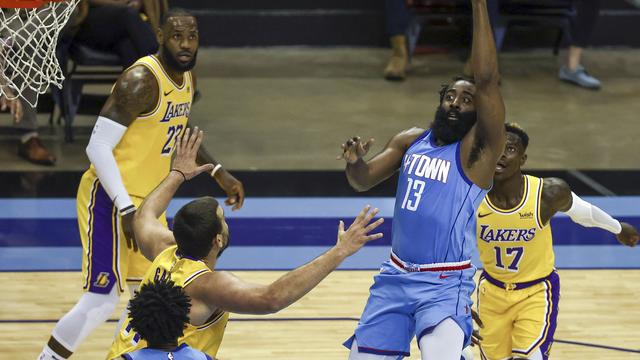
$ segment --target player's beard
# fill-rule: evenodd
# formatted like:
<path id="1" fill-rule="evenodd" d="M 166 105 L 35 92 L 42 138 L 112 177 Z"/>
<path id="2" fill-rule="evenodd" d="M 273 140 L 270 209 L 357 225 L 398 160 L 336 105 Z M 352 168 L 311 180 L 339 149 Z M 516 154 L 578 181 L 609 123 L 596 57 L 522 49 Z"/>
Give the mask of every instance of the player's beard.
<path id="1" fill-rule="evenodd" d="M 197 49 L 193 54 L 191 60 L 187 63 L 182 63 L 176 59 L 177 54 L 173 55 L 165 45 L 161 45 L 163 50 L 161 54 L 164 63 L 170 68 L 176 71 L 185 72 L 190 70 L 194 68 L 196 64 L 197 54 Z"/>
<path id="2" fill-rule="evenodd" d="M 439 140 L 445 144 L 450 144 L 461 140 L 468 132 L 475 123 L 477 118 L 477 114 L 476 111 L 462 113 L 455 110 L 451 110 L 448 112 L 440 105 L 436 111 L 435 118 L 430 127 L 436 139 Z M 449 119 L 449 115 L 453 112 L 457 112 L 457 120 L 453 121 Z"/>

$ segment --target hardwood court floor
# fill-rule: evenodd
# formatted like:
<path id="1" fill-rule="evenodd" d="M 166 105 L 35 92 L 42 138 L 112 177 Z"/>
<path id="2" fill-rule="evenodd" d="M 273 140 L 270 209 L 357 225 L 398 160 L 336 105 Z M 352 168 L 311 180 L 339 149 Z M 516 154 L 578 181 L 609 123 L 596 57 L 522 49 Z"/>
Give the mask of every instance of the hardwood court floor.
<path id="1" fill-rule="evenodd" d="M 348 352 L 339 344 L 351 335 L 365 302 L 374 271 L 340 271 L 333 274 L 307 296 L 281 313 L 269 316 L 232 315 L 219 355 L 222 360 L 257 359 L 346 359 Z M 640 291 L 640 270 L 562 270 L 560 274 L 562 283 L 559 323 L 555 339 L 609 347 L 605 348 L 556 342 L 553 349 L 553 359 L 599 359 L 640 359 L 637 337 L 640 332 L 640 308 L 637 304 L 637 295 Z M 5 289 L 0 301 L 0 338 L 1 358 L 16 360 L 23 359 L 35 359 L 56 321 L 74 304 L 81 292 L 79 288 L 80 274 L 75 272 L 36 272 L 32 273 L 0 273 L 0 288 Z M 82 345 L 73 359 L 103 359 L 114 333 L 115 323 L 111 322 L 99 327 Z M 259 283 L 267 283 L 277 278 L 283 272 L 269 271 L 234 272 L 242 278 Z M 419 359 L 419 353 L 414 341 L 411 359 Z M 615 350 L 614 347 L 632 350 L 628 351 Z M 119 309 L 125 305 L 124 298 Z M 119 311 L 111 317 L 118 317 Z"/>

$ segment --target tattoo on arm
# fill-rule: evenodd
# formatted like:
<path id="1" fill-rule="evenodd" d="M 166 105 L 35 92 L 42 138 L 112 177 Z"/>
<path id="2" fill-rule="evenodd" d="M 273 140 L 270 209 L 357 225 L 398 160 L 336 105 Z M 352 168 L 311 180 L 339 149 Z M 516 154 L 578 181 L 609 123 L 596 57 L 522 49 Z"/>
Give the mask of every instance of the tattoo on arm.
<path id="1" fill-rule="evenodd" d="M 572 205 L 572 194 L 571 189 L 567 183 L 563 180 L 558 178 L 545 178 L 543 184 L 541 204 L 541 217 L 544 224 L 547 224 L 555 213 L 559 211 L 566 211 L 570 209 Z"/>
<path id="2" fill-rule="evenodd" d="M 141 114 L 152 111 L 156 106 L 159 99 L 159 87 L 157 81 L 151 71 L 144 66 L 135 66 L 122 74 L 115 85 L 111 94 L 102 109 L 100 115 L 117 122 L 127 127 Z"/>

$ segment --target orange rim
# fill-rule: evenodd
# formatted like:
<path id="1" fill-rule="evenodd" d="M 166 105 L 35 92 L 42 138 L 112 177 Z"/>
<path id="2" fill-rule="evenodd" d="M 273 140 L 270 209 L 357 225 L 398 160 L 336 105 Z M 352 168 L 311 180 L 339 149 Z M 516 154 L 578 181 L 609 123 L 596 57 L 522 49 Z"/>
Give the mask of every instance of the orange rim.
<path id="1" fill-rule="evenodd" d="M 68 0 L 0 0 L 0 8 L 37 8 L 45 3 L 50 2 L 63 2 Z"/>

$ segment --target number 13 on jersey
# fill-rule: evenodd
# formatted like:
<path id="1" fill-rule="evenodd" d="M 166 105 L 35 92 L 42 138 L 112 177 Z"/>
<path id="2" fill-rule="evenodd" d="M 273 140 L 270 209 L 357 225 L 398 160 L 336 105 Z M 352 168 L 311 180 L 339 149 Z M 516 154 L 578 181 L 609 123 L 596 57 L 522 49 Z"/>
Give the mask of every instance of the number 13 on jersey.
<path id="1" fill-rule="evenodd" d="M 415 180 L 409 177 L 407 187 L 404 198 L 402 203 L 401 208 L 412 211 L 416 211 L 422 198 L 426 183 L 421 180 Z"/>

